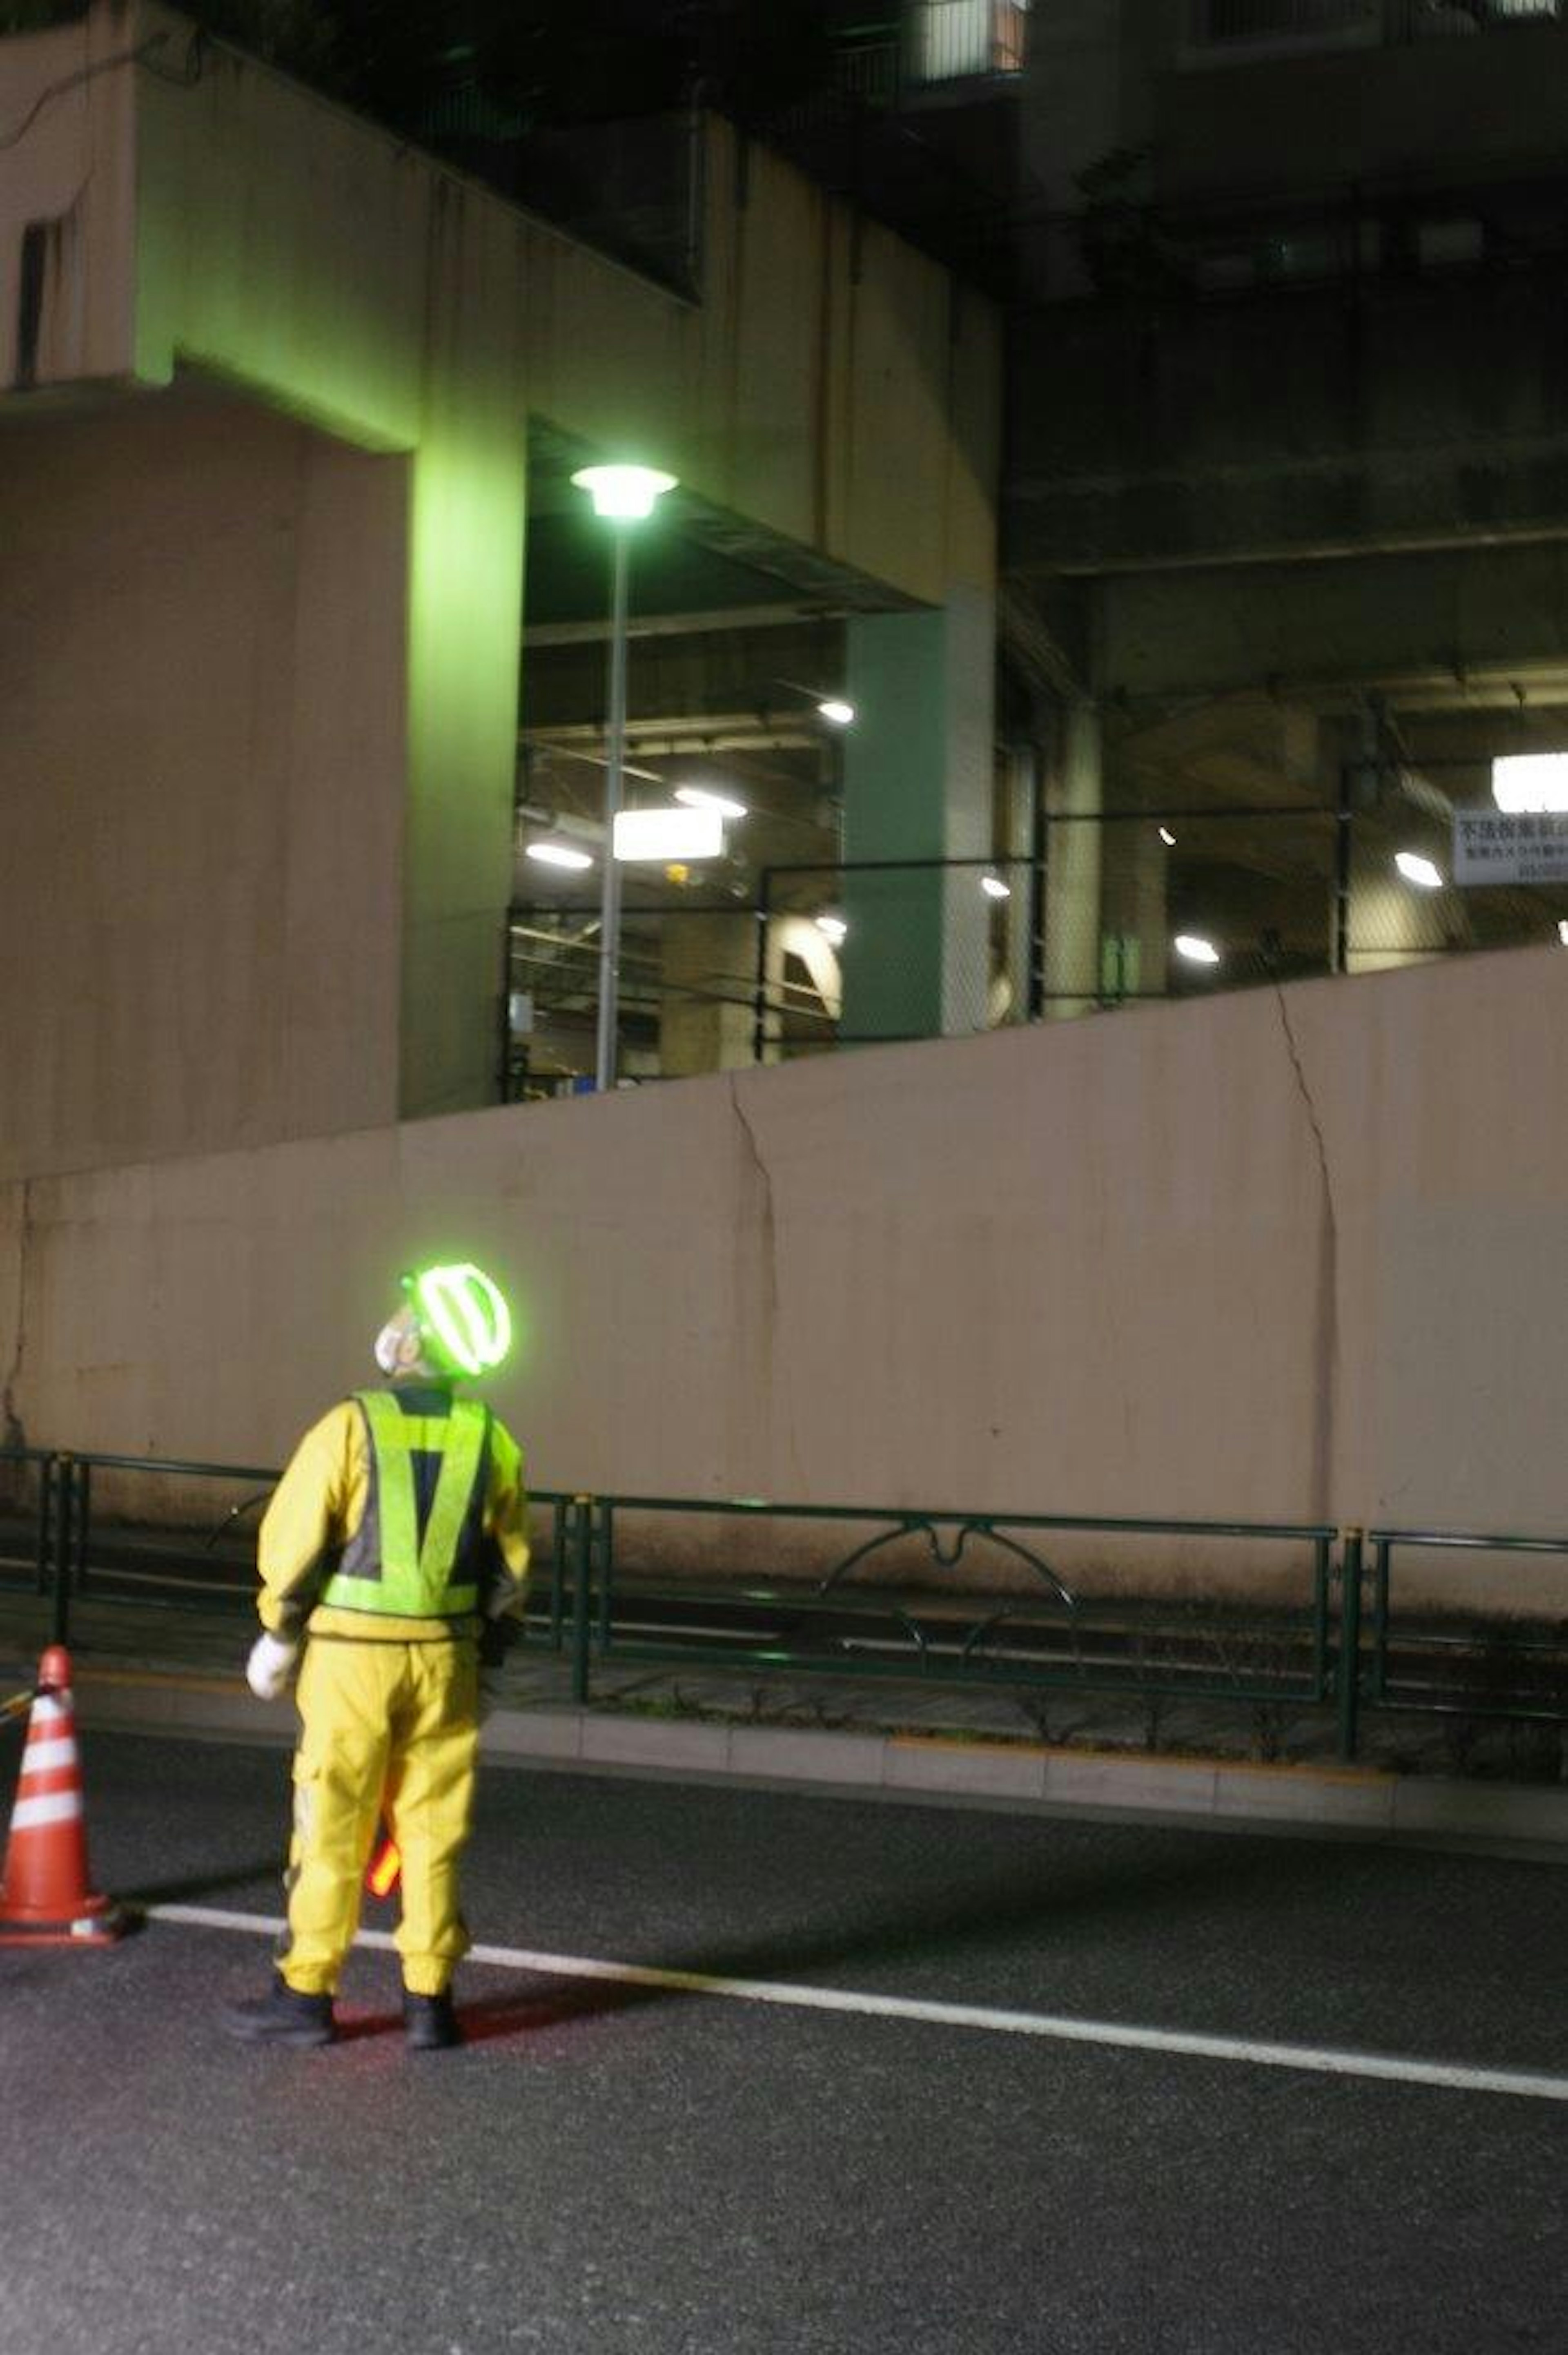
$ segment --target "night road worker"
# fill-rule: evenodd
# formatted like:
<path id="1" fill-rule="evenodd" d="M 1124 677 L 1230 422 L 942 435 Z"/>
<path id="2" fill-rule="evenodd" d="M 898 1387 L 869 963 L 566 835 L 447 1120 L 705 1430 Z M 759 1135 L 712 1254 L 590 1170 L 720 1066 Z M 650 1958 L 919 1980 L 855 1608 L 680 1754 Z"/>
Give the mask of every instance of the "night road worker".
<path id="1" fill-rule="evenodd" d="M 509 1348 L 510 1320 L 501 1293 L 476 1267 L 433 1267 L 404 1281 L 408 1299 L 378 1336 L 374 1353 L 386 1382 L 337 1404 L 302 1438 L 270 1501 L 259 1535 L 260 1633 L 249 1657 L 248 1682 L 260 1699 L 281 1698 L 296 1677 L 301 1731 L 293 1763 L 294 1810 L 288 1874 L 288 1932 L 270 1992 L 225 2009 L 225 2027 L 241 2040 L 288 2046 L 324 2044 L 334 2037 L 333 2000 L 357 1924 L 366 1858 L 381 1817 L 401 1854 L 400 1955 L 407 2042 L 418 2050 L 441 2049 L 461 2041 L 449 1983 L 470 1942 L 459 1903 L 458 1864 L 471 1825 L 480 1724 L 482 1669 L 494 1667 L 521 1620 L 529 1557 L 519 1446 L 486 1405 L 455 1395 L 458 1380 L 493 1370 Z"/>

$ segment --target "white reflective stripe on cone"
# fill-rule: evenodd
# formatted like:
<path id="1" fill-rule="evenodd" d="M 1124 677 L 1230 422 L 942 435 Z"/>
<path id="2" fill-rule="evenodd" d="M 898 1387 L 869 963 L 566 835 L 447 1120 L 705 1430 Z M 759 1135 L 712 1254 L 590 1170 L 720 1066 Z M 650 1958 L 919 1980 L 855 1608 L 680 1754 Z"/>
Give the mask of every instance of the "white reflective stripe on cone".
<path id="1" fill-rule="evenodd" d="M 34 1700 L 31 1712 L 33 1721 L 48 1724 L 58 1722 L 67 1718 L 69 1713 L 66 1700 L 51 1693 L 40 1693 Z"/>
<path id="2" fill-rule="evenodd" d="M 24 1753 L 22 1774 L 25 1778 L 37 1772 L 56 1770 L 76 1765 L 79 1762 L 77 1746 L 73 1737 L 68 1736 L 30 1741 Z"/>
<path id="3" fill-rule="evenodd" d="M 13 1831 L 24 1830 L 47 1824 L 74 1819 L 83 1815 L 82 1797 L 80 1792 L 65 1792 L 36 1797 L 19 1799 L 13 1811 L 10 1824 Z"/>

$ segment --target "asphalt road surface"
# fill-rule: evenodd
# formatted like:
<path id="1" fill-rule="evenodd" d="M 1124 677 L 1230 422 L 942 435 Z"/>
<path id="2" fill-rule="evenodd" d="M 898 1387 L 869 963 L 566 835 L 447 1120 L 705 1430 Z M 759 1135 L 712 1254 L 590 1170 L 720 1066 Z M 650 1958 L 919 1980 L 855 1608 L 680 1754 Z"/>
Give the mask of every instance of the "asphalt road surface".
<path id="1" fill-rule="evenodd" d="M 394 1956 L 374 1943 L 354 1956 L 339 2007 L 349 2033 L 328 2051 L 284 2054 L 234 2046 L 216 2025 L 219 2002 L 265 1985 L 287 1802 L 281 1750 L 94 1732 L 85 1745 L 94 1880 L 153 1909 L 143 1930 L 109 1952 L 0 1949 L 0 2351 L 11 2355 L 1275 2355 L 1561 2350 L 1568 2144 L 1568 1866 L 1494 1856 L 543 1771 L 490 1771 L 468 1871 L 468 1911 L 482 1948 L 459 1982 L 471 2041 L 453 2055 L 405 2052 Z"/>

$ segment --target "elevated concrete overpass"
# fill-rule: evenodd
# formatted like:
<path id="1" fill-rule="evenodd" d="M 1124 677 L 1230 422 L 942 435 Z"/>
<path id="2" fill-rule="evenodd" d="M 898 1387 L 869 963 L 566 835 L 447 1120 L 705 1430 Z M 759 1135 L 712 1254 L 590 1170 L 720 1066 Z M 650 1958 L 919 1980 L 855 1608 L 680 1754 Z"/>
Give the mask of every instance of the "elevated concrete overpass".
<path id="1" fill-rule="evenodd" d="M 0 421 L 15 424 L 0 481 L 4 670 L 17 686 L 0 780 L 26 814 L 3 930 L 43 900 L 53 909 L 48 955 L 8 958 L 7 994 L 29 1051 L 9 1078 L 4 1167 L 21 1174 L 357 1128 L 490 1101 L 503 918 L 509 894 L 531 442 L 641 457 L 680 476 L 683 506 L 669 529 L 706 561 L 724 611 L 759 592 L 814 611 L 908 617 L 887 667 L 952 676 L 961 761 L 948 730 L 861 749 L 873 805 L 882 768 L 939 831 L 955 775 L 989 818 L 990 696 L 958 691 L 981 647 L 989 677 L 999 404 L 998 327 L 984 302 L 715 120 L 701 126 L 702 301 L 647 282 L 155 7 L 100 0 L 78 24 L 0 44 Z"/>

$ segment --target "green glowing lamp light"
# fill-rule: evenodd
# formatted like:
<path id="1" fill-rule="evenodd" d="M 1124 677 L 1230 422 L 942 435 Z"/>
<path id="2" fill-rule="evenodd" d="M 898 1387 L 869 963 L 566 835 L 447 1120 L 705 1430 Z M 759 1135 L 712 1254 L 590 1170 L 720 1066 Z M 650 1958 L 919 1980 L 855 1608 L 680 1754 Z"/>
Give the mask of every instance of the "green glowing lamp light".
<path id="1" fill-rule="evenodd" d="M 588 492 L 598 516 L 618 520 L 637 520 L 651 515 L 657 498 L 677 486 L 677 478 L 667 473 L 637 464 L 619 464 L 590 466 L 578 470 L 570 477 L 574 485 Z"/>
<path id="2" fill-rule="evenodd" d="M 512 1341 L 512 1318 L 507 1304 L 496 1284 L 477 1266 L 467 1263 L 437 1265 L 418 1272 L 409 1284 L 421 1318 L 454 1368 L 471 1378 L 495 1369 L 506 1356 Z"/>

